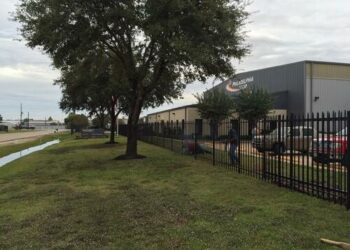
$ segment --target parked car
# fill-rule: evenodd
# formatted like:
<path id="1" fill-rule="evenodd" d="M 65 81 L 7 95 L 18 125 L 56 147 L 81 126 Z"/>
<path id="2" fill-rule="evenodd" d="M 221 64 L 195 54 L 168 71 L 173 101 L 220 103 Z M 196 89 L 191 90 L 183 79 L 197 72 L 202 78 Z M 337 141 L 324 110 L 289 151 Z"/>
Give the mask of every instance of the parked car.
<path id="1" fill-rule="evenodd" d="M 313 139 L 317 134 L 316 130 L 311 127 L 301 126 L 294 127 L 292 131 L 290 127 L 281 127 L 279 130 L 278 128 L 274 130 L 269 134 L 256 136 L 253 140 L 252 144 L 259 152 L 268 151 L 272 151 L 277 154 L 283 154 L 286 150 L 290 150 L 303 152 L 307 152 L 311 144 Z M 263 141 L 265 137 L 265 142 Z"/>
<path id="2" fill-rule="evenodd" d="M 310 150 L 312 153 L 312 157 L 315 162 L 326 163 L 341 162 L 346 152 L 347 148 L 347 128 L 343 129 L 334 135 L 325 135 L 313 140 L 313 144 Z"/>

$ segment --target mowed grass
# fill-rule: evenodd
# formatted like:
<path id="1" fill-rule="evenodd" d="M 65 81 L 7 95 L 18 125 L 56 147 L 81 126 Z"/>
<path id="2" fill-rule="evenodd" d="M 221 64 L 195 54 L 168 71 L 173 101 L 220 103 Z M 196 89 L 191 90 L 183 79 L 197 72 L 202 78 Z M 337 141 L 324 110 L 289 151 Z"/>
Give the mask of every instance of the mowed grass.
<path id="1" fill-rule="evenodd" d="M 82 140 L 66 139 L 62 143 L 14 162 L 0 169 L 0 249 L 207 249 L 333 249 L 320 243 L 318 238 L 323 237 L 350 242 L 350 214 L 344 207 L 271 185 L 243 175 L 236 174 L 225 169 L 212 166 L 207 162 L 176 154 L 164 149 L 139 142 L 140 153 L 149 157 L 143 160 L 123 161 L 114 161 L 115 157 L 123 153 L 125 149 L 125 140 L 118 139 L 121 143 L 117 145 L 105 145 L 106 139 Z"/>

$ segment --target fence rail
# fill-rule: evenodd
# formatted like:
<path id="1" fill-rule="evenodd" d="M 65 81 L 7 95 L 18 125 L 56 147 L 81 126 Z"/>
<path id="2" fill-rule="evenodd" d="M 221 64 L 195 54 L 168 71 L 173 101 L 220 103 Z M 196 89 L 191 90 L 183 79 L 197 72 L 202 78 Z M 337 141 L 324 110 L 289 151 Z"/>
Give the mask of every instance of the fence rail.
<path id="1" fill-rule="evenodd" d="M 239 119 L 222 122 L 216 125 L 203 120 L 197 120 L 193 122 L 167 122 L 140 124 L 138 138 L 143 141 L 163 147 L 182 154 L 190 154 L 196 158 L 208 160 L 214 165 L 224 166 L 229 169 L 293 190 L 304 193 L 336 203 L 344 205 L 350 210 L 350 175 L 349 166 L 350 156 L 346 153 L 350 147 L 350 111 L 302 116 L 295 116 L 267 118 L 257 122 L 250 122 Z M 121 128 L 121 134 L 126 135 L 126 129 Z M 233 139 L 237 133 L 237 140 Z"/>

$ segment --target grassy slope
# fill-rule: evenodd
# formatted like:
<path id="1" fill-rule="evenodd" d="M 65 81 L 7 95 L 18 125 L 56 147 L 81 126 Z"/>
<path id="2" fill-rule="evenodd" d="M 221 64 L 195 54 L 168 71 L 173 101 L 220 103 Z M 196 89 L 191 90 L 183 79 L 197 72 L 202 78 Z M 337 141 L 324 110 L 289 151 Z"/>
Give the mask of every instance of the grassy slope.
<path id="1" fill-rule="evenodd" d="M 35 140 L 23 143 L 6 145 L 0 145 L 0 157 L 2 157 L 12 153 L 17 152 L 24 149 L 42 144 L 46 142 L 54 140 L 58 138 L 62 140 L 63 140 L 66 138 L 70 137 L 68 133 L 60 133 L 58 134 L 46 135 L 38 139 L 35 139 Z"/>
<path id="2" fill-rule="evenodd" d="M 125 143 L 113 146 L 105 145 L 103 140 L 66 140 L 62 143 L 17 161 L 0 170 L 0 248 L 71 248 L 164 249 L 316 249 L 327 248 L 319 243 L 319 237 L 326 237 L 338 240 L 350 241 L 350 214 L 343 207 L 297 193 L 219 168 L 215 168 L 200 160 L 195 161 L 190 157 L 184 157 L 160 148 L 140 143 L 140 153 L 149 156 L 146 160 L 126 161 L 114 161 L 113 158 L 124 151 Z"/>

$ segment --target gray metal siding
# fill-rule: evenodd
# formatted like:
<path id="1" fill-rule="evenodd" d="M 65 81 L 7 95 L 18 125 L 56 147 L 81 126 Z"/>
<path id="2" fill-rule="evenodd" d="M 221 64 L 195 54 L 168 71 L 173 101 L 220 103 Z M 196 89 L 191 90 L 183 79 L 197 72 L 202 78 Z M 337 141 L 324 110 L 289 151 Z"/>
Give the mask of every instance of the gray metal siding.
<path id="1" fill-rule="evenodd" d="M 273 107 L 276 109 L 280 109 L 287 110 L 288 108 L 288 91 L 282 91 L 284 92 L 280 92 L 274 93 L 272 94 L 273 102 Z"/>
<path id="2" fill-rule="evenodd" d="M 321 79 L 317 79 L 313 78 L 313 99 L 308 98 L 309 103 L 311 100 L 314 113 L 321 112 L 341 111 L 346 110 L 350 110 L 350 80 L 341 80 Z M 308 79 L 307 84 L 310 85 L 310 79 Z M 315 101 L 314 97 L 318 97 L 319 99 Z"/>
<path id="3" fill-rule="evenodd" d="M 350 108 L 350 65 L 348 64 L 317 62 L 308 61 L 306 64 L 306 86 L 305 90 L 306 102 L 306 113 L 318 113 L 323 112 L 349 110 Z"/>
<path id="4" fill-rule="evenodd" d="M 300 114 L 305 113 L 305 98 L 304 94 L 305 88 L 305 62 L 299 62 L 291 64 L 285 65 L 269 68 L 237 74 L 234 78 L 230 79 L 235 81 L 253 77 L 254 81 L 248 84 L 248 86 L 253 86 L 264 89 L 273 95 L 278 96 L 278 97 L 275 101 L 275 108 L 286 107 L 289 113 Z M 225 90 L 226 86 L 229 80 L 227 80 L 216 87 Z M 284 93 L 282 99 L 279 93 Z"/>

